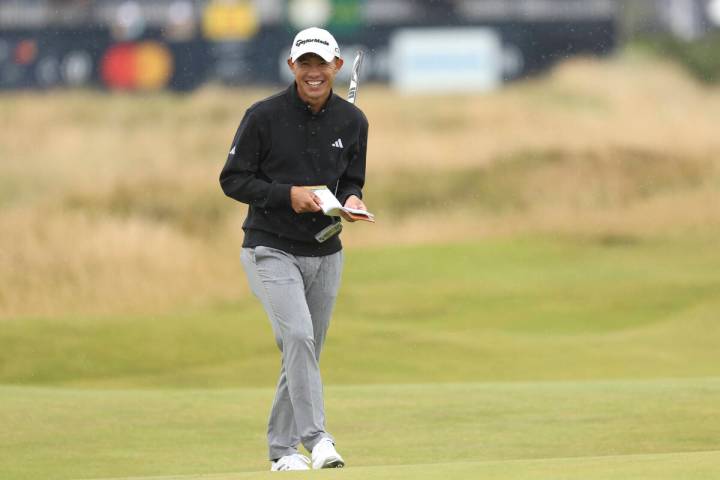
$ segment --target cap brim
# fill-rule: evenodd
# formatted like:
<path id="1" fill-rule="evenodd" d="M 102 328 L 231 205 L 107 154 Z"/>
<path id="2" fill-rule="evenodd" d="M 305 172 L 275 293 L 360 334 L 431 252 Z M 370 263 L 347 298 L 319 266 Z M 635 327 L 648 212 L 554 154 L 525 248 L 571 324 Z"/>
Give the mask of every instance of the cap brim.
<path id="1" fill-rule="evenodd" d="M 298 48 L 291 57 L 291 61 L 294 62 L 303 55 L 310 53 L 316 54 L 322 58 L 327 62 L 331 61 L 336 57 L 332 52 L 324 51 L 320 49 L 316 49 L 314 45 L 310 44 Z"/>

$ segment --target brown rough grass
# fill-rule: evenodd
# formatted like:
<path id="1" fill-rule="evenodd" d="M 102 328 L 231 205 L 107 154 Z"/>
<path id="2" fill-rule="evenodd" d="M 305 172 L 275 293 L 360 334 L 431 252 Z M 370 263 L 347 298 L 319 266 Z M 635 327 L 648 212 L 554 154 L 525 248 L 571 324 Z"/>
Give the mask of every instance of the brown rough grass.
<path id="1" fill-rule="evenodd" d="M 551 74 L 486 95 L 402 96 L 382 86 L 364 86 L 358 100 L 371 122 L 366 203 L 379 214 L 377 225 L 349 225 L 343 237 L 347 246 L 437 242 L 529 233 L 641 237 L 690 231 L 717 232 L 720 225 L 720 91 L 696 84 L 674 66 L 626 54 L 608 61 L 575 60 L 562 65 Z M 216 180 L 237 124 L 247 106 L 272 91 L 208 87 L 189 95 L 108 95 L 94 92 L 0 95 L 0 318 L 163 311 L 177 307 L 231 301 L 245 294 L 243 275 L 237 260 L 244 208 L 223 197 Z"/>

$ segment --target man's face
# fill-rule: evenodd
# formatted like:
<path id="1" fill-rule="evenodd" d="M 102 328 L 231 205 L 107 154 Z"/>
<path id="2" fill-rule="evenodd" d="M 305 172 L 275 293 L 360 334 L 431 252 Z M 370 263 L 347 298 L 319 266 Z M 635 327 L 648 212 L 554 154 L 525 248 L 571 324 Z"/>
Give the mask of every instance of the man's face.
<path id="1" fill-rule="evenodd" d="M 298 88 L 299 96 L 305 101 L 311 105 L 321 104 L 326 100 L 333 85 L 335 77 L 337 73 L 343 65 L 343 60 L 336 57 L 332 62 L 327 62 L 321 57 L 312 53 L 308 53 L 298 58 L 294 64 L 289 58 L 287 63 L 294 75 Z"/>

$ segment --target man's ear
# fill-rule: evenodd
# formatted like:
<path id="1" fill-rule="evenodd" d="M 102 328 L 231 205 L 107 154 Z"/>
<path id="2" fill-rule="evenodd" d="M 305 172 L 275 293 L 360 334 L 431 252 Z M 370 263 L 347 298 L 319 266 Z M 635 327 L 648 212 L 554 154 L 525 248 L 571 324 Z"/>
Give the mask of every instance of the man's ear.
<path id="1" fill-rule="evenodd" d="M 335 65 L 336 71 L 340 71 L 344 63 L 344 61 L 342 58 L 338 57 L 336 57 L 335 60 Z"/>
<path id="2" fill-rule="evenodd" d="M 295 69 L 295 65 L 292 61 L 291 58 L 288 58 L 287 61 L 288 66 L 290 70 L 294 75 Z"/>

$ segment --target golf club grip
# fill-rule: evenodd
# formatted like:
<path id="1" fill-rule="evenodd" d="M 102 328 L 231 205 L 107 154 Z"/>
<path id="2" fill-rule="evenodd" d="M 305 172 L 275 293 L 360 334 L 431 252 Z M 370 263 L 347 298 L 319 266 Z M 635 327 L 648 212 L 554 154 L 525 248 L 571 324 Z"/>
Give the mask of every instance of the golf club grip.
<path id="1" fill-rule="evenodd" d="M 364 52 L 361 50 L 359 50 L 356 55 L 352 68 L 348 94 L 347 99 L 350 103 L 354 104 L 356 102 L 358 89 L 359 85 L 359 71 L 361 67 L 364 56 Z"/>

